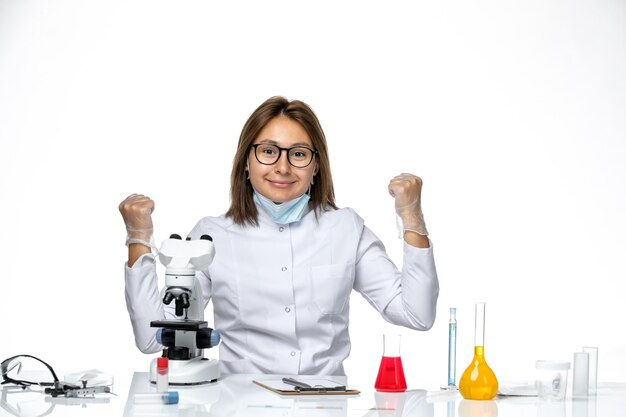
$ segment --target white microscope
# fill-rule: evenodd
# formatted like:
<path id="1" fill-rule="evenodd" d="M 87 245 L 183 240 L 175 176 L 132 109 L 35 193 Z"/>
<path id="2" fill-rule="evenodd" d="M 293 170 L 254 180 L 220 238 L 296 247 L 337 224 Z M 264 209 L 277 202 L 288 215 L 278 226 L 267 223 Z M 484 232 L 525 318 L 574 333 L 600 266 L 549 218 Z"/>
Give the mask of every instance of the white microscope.
<path id="1" fill-rule="evenodd" d="M 151 321 L 151 327 L 157 327 L 157 341 L 165 347 L 163 355 L 169 357 L 169 385 L 194 385 L 215 382 L 220 376 L 218 359 L 203 358 L 203 350 L 219 345 L 220 339 L 219 332 L 208 327 L 208 323 L 204 319 L 204 310 L 202 289 L 195 275 L 196 271 L 206 267 L 212 262 L 215 253 L 212 237 L 203 234 L 199 240 L 183 239 L 178 235 L 174 234 L 163 242 L 159 251 L 160 262 L 166 267 L 165 278 L 165 289 L 163 303 L 168 305 L 174 300 L 176 320 Z M 157 357 L 150 364 L 150 382 L 157 382 Z"/>

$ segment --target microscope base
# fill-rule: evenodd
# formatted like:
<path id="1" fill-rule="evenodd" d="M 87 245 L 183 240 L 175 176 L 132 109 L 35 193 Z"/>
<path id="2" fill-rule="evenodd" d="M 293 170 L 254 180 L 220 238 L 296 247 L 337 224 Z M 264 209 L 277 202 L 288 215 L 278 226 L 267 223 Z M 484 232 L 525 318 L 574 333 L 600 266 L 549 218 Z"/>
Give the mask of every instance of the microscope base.
<path id="1" fill-rule="evenodd" d="M 219 361 L 215 359 L 210 359 L 201 357 L 198 357 L 186 360 L 169 360 L 168 384 L 173 385 L 192 385 L 205 384 L 217 381 L 220 376 L 219 365 Z M 150 367 L 150 383 L 156 383 L 156 377 L 157 373 L 156 368 L 157 358 L 153 358 Z"/>

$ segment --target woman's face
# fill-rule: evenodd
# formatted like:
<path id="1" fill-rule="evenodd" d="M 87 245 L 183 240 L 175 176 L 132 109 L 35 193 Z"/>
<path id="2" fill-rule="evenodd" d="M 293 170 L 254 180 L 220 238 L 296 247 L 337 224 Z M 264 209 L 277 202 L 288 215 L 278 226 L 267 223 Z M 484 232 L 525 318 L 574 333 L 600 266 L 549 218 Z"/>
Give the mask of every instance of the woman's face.
<path id="1" fill-rule="evenodd" d="M 309 189 L 313 176 L 317 173 L 318 167 L 317 158 L 313 154 L 311 163 L 301 169 L 289 163 L 286 150 L 279 151 L 275 148 L 270 148 L 264 145 L 275 145 L 281 148 L 290 148 L 299 146 L 313 149 L 312 143 L 306 132 L 300 124 L 284 116 L 280 116 L 271 120 L 261 131 L 252 145 L 260 144 L 255 151 L 263 161 L 267 162 L 277 155 L 276 151 L 280 153 L 280 157 L 274 164 L 268 165 L 262 164 L 255 155 L 254 147 L 249 151 L 248 160 L 249 178 L 254 189 L 265 197 L 277 203 L 286 202 L 301 196 Z M 301 166 L 307 157 L 307 151 L 303 149 L 293 149 L 290 153 L 291 162 Z"/>

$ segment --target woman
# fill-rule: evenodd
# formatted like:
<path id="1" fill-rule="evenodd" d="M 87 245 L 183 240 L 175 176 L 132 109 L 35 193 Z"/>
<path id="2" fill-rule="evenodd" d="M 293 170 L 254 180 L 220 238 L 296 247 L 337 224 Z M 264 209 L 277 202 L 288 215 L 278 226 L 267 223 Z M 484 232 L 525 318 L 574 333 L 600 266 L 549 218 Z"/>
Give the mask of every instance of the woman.
<path id="1" fill-rule="evenodd" d="M 194 240 L 205 233 L 212 236 L 216 253 L 212 265 L 197 274 L 203 289 L 205 307 L 213 299 L 215 327 L 221 332 L 220 361 L 222 373 L 251 373 L 344 375 L 343 362 L 350 353 L 348 326 L 350 292 L 355 288 L 389 322 L 419 330 L 428 330 L 434 322 L 439 286 L 432 252 L 420 207 L 421 179 L 408 173 L 391 179 L 388 190 L 395 199 L 396 210 L 404 225 L 404 265 L 401 273 L 389 259 L 382 244 L 351 208 L 337 209 L 325 137 L 316 115 L 304 102 L 273 96 L 256 109 L 243 127 L 231 174 L 231 207 L 224 216 L 202 218 L 188 235 Z M 119 205 L 127 227 L 129 256 L 126 272 L 126 298 L 137 345 L 142 352 L 152 353 L 161 350 L 148 323 L 152 320 L 175 317 L 170 308 L 164 308 L 158 293 L 154 259 L 150 252 L 154 203 L 149 197 L 133 194 Z"/>

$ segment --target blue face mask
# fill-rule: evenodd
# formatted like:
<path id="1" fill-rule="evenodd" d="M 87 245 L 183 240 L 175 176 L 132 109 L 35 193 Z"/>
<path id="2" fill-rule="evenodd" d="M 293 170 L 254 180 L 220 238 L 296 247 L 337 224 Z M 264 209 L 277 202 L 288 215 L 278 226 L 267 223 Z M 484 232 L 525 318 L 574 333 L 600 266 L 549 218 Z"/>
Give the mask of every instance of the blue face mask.
<path id="1" fill-rule="evenodd" d="M 275 203 L 254 190 L 253 200 L 259 205 L 271 216 L 275 223 L 280 224 L 288 224 L 300 221 L 306 211 L 310 197 L 308 193 L 306 193 L 299 197 L 290 201 L 284 202 L 280 204 Z"/>

